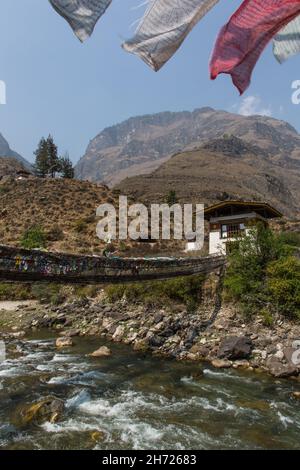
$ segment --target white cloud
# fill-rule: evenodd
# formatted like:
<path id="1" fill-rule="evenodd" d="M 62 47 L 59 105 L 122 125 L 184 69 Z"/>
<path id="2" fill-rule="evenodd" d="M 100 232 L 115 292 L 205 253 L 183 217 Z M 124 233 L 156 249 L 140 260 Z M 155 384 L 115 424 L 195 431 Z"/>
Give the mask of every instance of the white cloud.
<path id="1" fill-rule="evenodd" d="M 257 96 L 248 96 L 244 98 L 243 99 L 238 108 L 238 113 L 241 115 L 245 116 L 258 115 L 271 116 L 272 112 L 270 107 L 264 107 L 261 98 Z"/>

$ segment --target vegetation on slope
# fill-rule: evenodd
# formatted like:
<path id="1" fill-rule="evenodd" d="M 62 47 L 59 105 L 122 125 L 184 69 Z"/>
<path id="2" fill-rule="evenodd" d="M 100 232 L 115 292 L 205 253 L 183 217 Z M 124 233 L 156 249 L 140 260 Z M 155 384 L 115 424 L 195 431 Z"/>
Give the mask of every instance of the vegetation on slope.
<path id="1" fill-rule="evenodd" d="M 292 319 L 300 319 L 300 261 L 297 255 L 300 245 L 299 235 L 277 234 L 260 224 L 257 229 L 252 231 L 248 236 L 239 240 L 229 257 L 229 265 L 225 281 L 227 297 L 237 302 L 244 313 L 249 316 L 261 314 L 266 323 L 272 324 L 274 317 L 280 314 Z"/>

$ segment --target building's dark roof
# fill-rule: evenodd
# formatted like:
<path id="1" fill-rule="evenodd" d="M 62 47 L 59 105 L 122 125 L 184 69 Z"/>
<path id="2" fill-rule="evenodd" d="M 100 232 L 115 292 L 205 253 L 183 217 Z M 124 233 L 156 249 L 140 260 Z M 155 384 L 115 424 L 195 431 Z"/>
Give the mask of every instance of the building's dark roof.
<path id="1" fill-rule="evenodd" d="M 267 203 L 263 202 L 247 201 L 225 201 L 213 205 L 205 209 L 204 213 L 206 221 L 212 217 L 226 216 L 233 215 L 241 215 L 246 212 L 255 212 L 264 217 L 265 218 L 274 218 L 281 217 L 284 215 L 273 207 Z"/>

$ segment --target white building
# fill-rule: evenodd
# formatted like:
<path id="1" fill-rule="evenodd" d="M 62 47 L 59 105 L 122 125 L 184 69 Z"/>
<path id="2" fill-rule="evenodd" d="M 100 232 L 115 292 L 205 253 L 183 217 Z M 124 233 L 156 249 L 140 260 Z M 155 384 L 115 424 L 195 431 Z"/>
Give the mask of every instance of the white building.
<path id="1" fill-rule="evenodd" d="M 226 201 L 214 205 L 205 209 L 205 218 L 209 223 L 209 254 L 227 254 L 234 243 L 238 243 L 238 238 L 248 234 L 251 229 L 260 221 L 267 225 L 269 219 L 283 217 L 280 212 L 266 203 L 237 201 Z"/>

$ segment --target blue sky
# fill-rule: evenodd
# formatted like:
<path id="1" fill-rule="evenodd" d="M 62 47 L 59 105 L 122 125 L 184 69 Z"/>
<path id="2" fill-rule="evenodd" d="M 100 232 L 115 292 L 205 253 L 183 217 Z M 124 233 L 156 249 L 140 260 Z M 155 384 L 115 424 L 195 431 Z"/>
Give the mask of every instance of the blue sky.
<path id="1" fill-rule="evenodd" d="M 218 31 L 239 4 L 241 0 L 222 0 L 193 31 L 175 57 L 158 73 L 154 73 L 138 58 L 123 51 L 120 46 L 123 40 L 131 36 L 134 30 L 132 23 L 142 15 L 143 9 L 134 9 L 143 0 L 114 0 L 106 15 L 100 20 L 91 39 L 82 45 L 73 34 L 69 26 L 52 8 L 47 0 L 1 0 L 0 15 L 0 79 L 7 83 L 7 105 L 0 105 L 0 130 L 13 148 L 29 160 L 33 161 L 33 152 L 41 136 L 52 133 L 62 154 L 67 150 L 75 162 L 83 155 L 89 140 L 104 128 L 132 116 L 168 110 L 191 110 L 197 107 L 208 106 L 229 111 L 247 113 L 262 112 L 287 121 L 300 130 L 299 118 L 300 107 L 291 103 L 291 82 L 300 78 L 300 56 L 296 57 L 281 66 L 275 61 L 270 47 L 265 51 L 254 72 L 251 86 L 243 97 L 239 97 L 228 76 L 221 76 L 214 82 L 209 80 L 208 61 Z"/>

